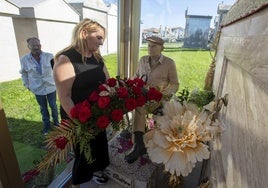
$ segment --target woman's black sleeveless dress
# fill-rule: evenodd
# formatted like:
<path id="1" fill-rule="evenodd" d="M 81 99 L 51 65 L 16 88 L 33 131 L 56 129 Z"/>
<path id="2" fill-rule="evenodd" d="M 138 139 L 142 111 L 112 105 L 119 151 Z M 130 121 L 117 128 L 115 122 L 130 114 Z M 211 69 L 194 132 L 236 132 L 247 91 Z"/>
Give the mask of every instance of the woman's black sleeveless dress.
<path id="1" fill-rule="evenodd" d="M 102 62 L 99 63 L 93 56 L 91 58 L 87 58 L 85 63 L 82 62 L 81 54 L 74 49 L 70 49 L 62 53 L 62 55 L 66 55 L 71 61 L 75 71 L 76 76 L 72 88 L 72 95 L 71 97 L 75 105 L 76 104 L 88 98 L 91 92 L 98 88 L 99 85 L 105 82 L 106 79 L 103 70 L 104 63 Z M 80 154 L 79 145 L 78 143 L 74 148 L 75 158 L 72 174 L 72 180 L 74 185 L 81 184 L 88 181 L 92 178 L 94 172 L 100 170 L 104 170 L 109 164 L 108 143 L 106 133 L 106 131 L 103 131 L 95 137 L 95 139 L 90 142 L 92 156 L 95 161 L 91 164 L 87 164 L 84 154 Z M 69 119 L 69 118 L 61 106 L 60 110 L 61 118 L 64 119 Z"/>

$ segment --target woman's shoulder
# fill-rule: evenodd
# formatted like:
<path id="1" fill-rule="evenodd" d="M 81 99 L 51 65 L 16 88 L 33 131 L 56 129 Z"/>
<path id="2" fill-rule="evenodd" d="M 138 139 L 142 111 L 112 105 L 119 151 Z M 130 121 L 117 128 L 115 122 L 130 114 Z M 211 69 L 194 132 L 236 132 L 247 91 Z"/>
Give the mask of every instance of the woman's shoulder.
<path id="1" fill-rule="evenodd" d="M 60 54 L 62 55 L 66 55 L 67 56 L 72 55 L 76 55 L 80 53 L 78 52 L 73 48 L 68 48 L 70 49 L 67 49 Z"/>
<path id="2" fill-rule="evenodd" d="M 68 49 L 62 52 L 60 55 L 64 55 L 68 57 L 69 58 L 71 62 L 77 61 L 81 61 L 81 55 L 78 51 L 73 48 L 69 48 L 71 49 Z"/>

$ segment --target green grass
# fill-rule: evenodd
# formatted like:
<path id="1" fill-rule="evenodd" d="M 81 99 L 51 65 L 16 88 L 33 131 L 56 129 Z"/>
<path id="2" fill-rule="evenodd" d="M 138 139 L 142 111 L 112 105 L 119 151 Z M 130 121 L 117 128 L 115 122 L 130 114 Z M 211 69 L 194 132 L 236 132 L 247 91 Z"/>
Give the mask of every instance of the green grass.
<path id="1" fill-rule="evenodd" d="M 190 90 L 197 89 L 195 88 L 203 89 L 206 75 L 212 60 L 210 53 L 210 51 L 198 50 L 194 50 L 181 48 L 179 44 L 165 44 L 165 48 L 163 54 L 171 58 L 175 61 L 180 84 L 179 91 L 181 91 L 186 88 Z M 111 76 L 116 76 L 117 70 L 117 58 L 116 54 L 112 54 L 104 57 L 106 64 Z M 147 49 L 145 45 L 141 45 L 139 57 L 147 54 Z"/>
<path id="2" fill-rule="evenodd" d="M 43 149 L 40 149 L 27 144 L 22 143 L 14 141 L 13 142 L 15 151 L 17 158 L 17 159 L 20 163 L 20 170 L 23 172 L 25 172 L 29 170 L 29 167 L 33 166 L 33 162 L 35 161 L 29 160 L 30 159 L 41 160 L 42 156 L 44 156 L 45 152 Z"/>
<path id="3" fill-rule="evenodd" d="M 110 77 L 114 77 L 117 76 L 117 54 L 112 54 L 104 56 L 104 60 L 110 75 Z"/>
<path id="4" fill-rule="evenodd" d="M 40 156 L 44 154 L 44 150 L 42 148 L 44 139 L 41 133 L 43 127 L 38 105 L 33 94 L 23 87 L 21 79 L 0 83 L 0 99 L 2 102 L 8 122 L 9 129 L 13 142 L 21 172 L 21 174 L 33 168 L 35 160 L 39 160 Z M 180 84 L 179 90 L 181 91 L 187 87 L 190 91 L 196 88 L 202 89 L 204 85 L 205 76 L 211 62 L 210 52 L 208 51 L 190 50 L 184 49 L 179 46 L 175 46 L 171 44 L 165 44 L 165 48 L 163 54 L 173 59 L 176 63 Z M 104 56 L 105 62 L 111 77 L 115 77 L 117 74 L 117 54 L 109 54 L 111 55 Z M 141 47 L 139 56 L 147 55 L 147 47 Z"/>

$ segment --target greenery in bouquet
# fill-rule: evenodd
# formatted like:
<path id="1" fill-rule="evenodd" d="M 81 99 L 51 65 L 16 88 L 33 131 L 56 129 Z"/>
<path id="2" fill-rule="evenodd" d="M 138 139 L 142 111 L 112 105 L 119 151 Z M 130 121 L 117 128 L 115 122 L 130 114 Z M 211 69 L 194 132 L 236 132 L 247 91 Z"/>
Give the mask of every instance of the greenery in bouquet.
<path id="1" fill-rule="evenodd" d="M 122 79 L 118 77 L 108 79 L 106 83 L 100 85 L 97 90 L 93 91 L 88 97 L 87 99 L 77 104 L 70 111 L 71 119 L 62 121 L 61 125 L 47 135 L 46 143 L 48 152 L 46 156 L 39 165 L 39 169 L 47 168 L 51 165 L 55 165 L 65 159 L 70 151 L 71 151 L 74 144 L 79 143 L 80 147 L 80 152 L 84 154 L 90 164 L 93 160 L 91 156 L 91 149 L 88 143 L 101 131 L 105 130 L 108 126 L 112 126 L 114 130 L 119 130 L 126 125 L 124 114 L 132 111 L 138 107 L 145 106 L 146 109 L 153 110 L 152 106 L 158 106 L 162 98 L 162 93 L 157 88 L 147 87 L 145 82 L 141 78 L 129 79 Z"/>
<path id="2" fill-rule="evenodd" d="M 183 90 L 178 93 L 177 100 L 178 101 L 182 104 L 184 103 L 182 102 L 192 103 L 196 104 L 199 108 L 200 109 L 204 108 L 202 107 L 204 106 L 211 102 L 215 97 L 214 92 L 211 90 L 201 90 L 197 89 L 197 88 L 191 91 L 190 92 L 188 88 L 184 88 Z"/>

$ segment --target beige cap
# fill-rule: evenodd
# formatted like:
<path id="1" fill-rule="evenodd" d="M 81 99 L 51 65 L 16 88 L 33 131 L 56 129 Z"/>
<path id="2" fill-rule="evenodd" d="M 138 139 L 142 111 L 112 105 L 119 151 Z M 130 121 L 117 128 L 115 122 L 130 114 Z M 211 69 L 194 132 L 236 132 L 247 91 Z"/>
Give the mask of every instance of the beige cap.
<path id="1" fill-rule="evenodd" d="M 163 45 L 165 41 L 161 38 L 156 36 L 151 36 L 146 39 L 146 40 L 160 45 Z"/>

